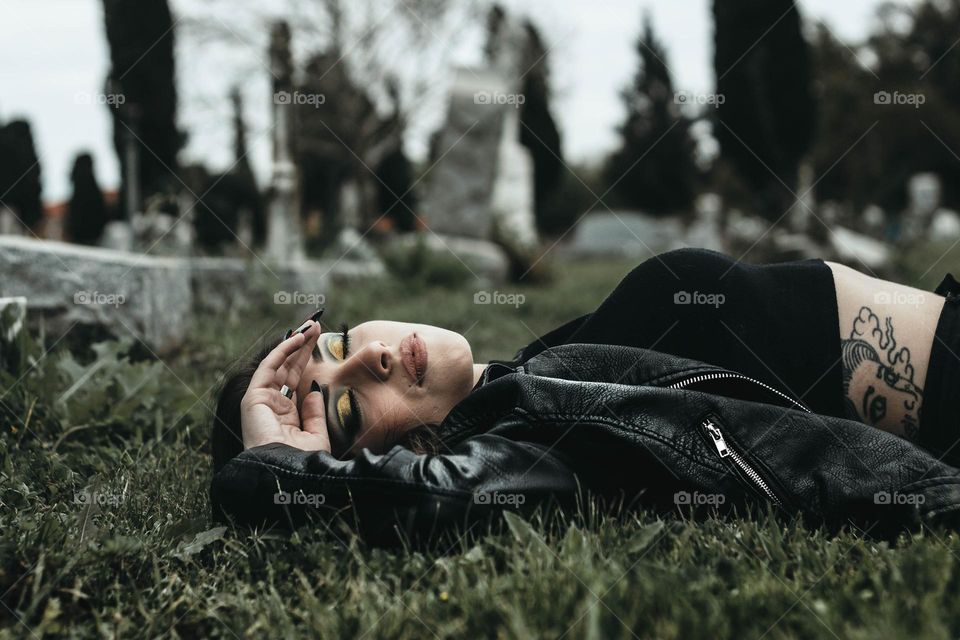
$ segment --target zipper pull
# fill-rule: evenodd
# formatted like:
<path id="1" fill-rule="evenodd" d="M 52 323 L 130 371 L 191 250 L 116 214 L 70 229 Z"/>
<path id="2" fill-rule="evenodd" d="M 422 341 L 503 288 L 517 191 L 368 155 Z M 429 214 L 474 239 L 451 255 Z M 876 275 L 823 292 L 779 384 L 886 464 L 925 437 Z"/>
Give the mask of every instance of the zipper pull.
<path id="1" fill-rule="evenodd" d="M 720 457 L 726 457 L 730 455 L 730 451 L 719 428 L 709 420 L 704 420 L 703 425 L 711 436 Z"/>

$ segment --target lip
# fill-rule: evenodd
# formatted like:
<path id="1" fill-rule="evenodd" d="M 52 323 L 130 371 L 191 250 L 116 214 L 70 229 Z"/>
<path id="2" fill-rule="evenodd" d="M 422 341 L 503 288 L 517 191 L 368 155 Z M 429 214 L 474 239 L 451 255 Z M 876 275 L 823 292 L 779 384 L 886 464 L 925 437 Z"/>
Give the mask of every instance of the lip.
<path id="1" fill-rule="evenodd" d="M 428 358 L 427 348 L 425 343 L 416 333 L 412 333 L 402 339 L 399 346 L 403 367 L 410 378 L 416 385 L 422 386 L 425 376 L 427 370 Z"/>

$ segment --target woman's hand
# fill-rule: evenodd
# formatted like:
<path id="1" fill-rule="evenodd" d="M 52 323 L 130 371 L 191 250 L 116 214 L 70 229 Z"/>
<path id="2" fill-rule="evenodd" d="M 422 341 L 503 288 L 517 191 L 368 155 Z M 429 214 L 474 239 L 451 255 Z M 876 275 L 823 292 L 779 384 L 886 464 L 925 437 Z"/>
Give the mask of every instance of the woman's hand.
<path id="1" fill-rule="evenodd" d="M 301 375 L 321 332 L 319 323 L 310 321 L 304 333 L 295 333 L 276 347 L 263 359 L 253 375 L 247 391 L 241 401 L 241 422 L 244 445 L 246 449 L 266 444 L 279 442 L 304 450 L 332 451 L 324 417 L 322 395 L 318 392 L 308 393 L 301 403 L 301 416 L 293 399 L 285 397 L 280 391 L 281 386 L 286 385 L 291 389 L 297 389 Z"/>

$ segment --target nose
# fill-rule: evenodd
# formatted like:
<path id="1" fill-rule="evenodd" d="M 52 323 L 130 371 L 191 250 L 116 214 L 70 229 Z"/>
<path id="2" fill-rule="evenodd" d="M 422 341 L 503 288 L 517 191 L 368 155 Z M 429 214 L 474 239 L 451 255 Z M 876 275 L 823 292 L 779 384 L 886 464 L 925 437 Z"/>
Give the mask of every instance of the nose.
<path id="1" fill-rule="evenodd" d="M 372 341 L 350 355 L 341 366 L 343 377 L 351 380 L 374 379 L 381 382 L 388 381 L 391 372 L 393 359 L 388 346 L 381 341 Z"/>

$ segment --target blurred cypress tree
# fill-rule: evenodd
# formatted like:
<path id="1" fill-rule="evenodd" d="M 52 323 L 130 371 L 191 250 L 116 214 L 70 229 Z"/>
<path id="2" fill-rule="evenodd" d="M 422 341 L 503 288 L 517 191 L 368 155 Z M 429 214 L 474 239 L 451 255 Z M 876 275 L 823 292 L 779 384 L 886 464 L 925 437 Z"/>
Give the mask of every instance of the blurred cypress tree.
<path id="1" fill-rule="evenodd" d="M 259 191 L 253 171 L 249 161 L 249 153 L 247 145 L 246 124 L 243 118 L 243 101 L 241 92 L 239 87 L 235 87 L 231 90 L 230 97 L 233 111 L 232 118 L 234 141 L 234 163 L 230 171 L 235 177 L 235 182 L 237 205 L 248 211 L 251 217 L 251 228 L 254 244 L 261 244 L 265 241 L 266 229 L 266 218 L 265 205 Z"/>
<path id="2" fill-rule="evenodd" d="M 527 49 L 522 65 L 525 70 L 522 88 L 524 102 L 520 110 L 520 142 L 529 149 L 533 161 L 535 218 L 539 232 L 548 234 L 561 233 L 574 222 L 564 208 L 558 207 L 555 199 L 550 197 L 556 192 L 563 174 L 563 162 L 560 133 L 550 110 L 548 51 L 535 25 L 528 21 L 524 25 L 527 36 Z"/>
<path id="3" fill-rule="evenodd" d="M 714 65 L 717 93 L 724 96 L 716 111 L 718 122 L 713 129 L 721 148 L 721 160 L 732 165 L 755 197 L 753 202 L 743 203 L 769 219 L 777 220 L 793 202 L 799 164 L 809 147 L 815 128 L 815 106 L 810 87 L 810 66 L 808 46 L 801 33 L 801 21 L 794 0 L 714 0 L 715 40 Z"/>
<path id="4" fill-rule="evenodd" d="M 41 169 L 35 147 L 30 125 L 26 120 L 14 120 L 0 128 L 0 202 L 12 209 L 23 225 L 32 230 L 43 216 L 41 174 Z"/>
<path id="5" fill-rule="evenodd" d="M 666 53 L 654 32 L 651 19 L 646 16 L 641 36 L 637 39 L 636 48 L 641 63 L 632 85 L 621 93 L 627 112 L 625 122 L 618 128 L 621 138 L 620 147 L 610 158 L 605 169 L 606 183 L 611 186 L 616 202 L 624 206 L 640 208 L 655 214 L 665 214 L 686 210 L 691 206 L 695 192 L 696 167 L 693 156 L 694 146 L 689 134 L 689 122 L 680 111 L 669 70 L 665 62 Z"/>
<path id="6" fill-rule="evenodd" d="M 185 139 L 176 126 L 177 91 L 175 83 L 174 26 L 167 0 L 103 0 L 105 27 L 110 50 L 111 67 L 107 80 L 107 93 L 123 95 L 122 104 L 107 104 L 114 121 L 113 137 L 124 179 L 126 175 L 125 141 L 129 135 L 136 135 L 135 143 L 139 150 L 139 175 L 141 204 L 150 195 L 168 190 L 172 186 L 178 184 L 172 172 L 178 172 L 177 155 Z M 124 211 L 126 198 L 121 196 L 120 207 Z M 123 194 L 127 187 L 125 183 L 120 187 Z"/>
<path id="7" fill-rule="evenodd" d="M 93 158 L 89 153 L 80 153 L 76 157 L 70 174 L 73 190 L 68 206 L 65 226 L 66 238 L 73 242 L 83 244 L 96 244 L 99 239 L 108 220 L 108 213 L 102 192 L 95 177 Z"/>

